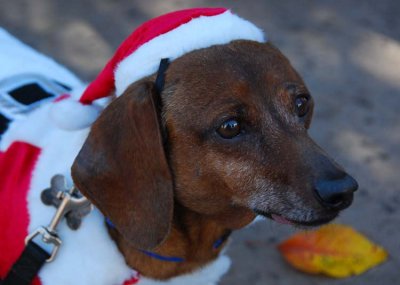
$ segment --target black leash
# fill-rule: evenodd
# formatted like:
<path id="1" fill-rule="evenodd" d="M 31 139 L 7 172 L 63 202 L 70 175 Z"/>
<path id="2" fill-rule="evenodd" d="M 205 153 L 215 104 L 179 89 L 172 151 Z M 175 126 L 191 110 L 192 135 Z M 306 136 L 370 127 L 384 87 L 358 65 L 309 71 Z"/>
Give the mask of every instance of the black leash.
<path id="1" fill-rule="evenodd" d="M 33 280 L 46 261 L 50 258 L 50 254 L 43 249 L 35 243 L 33 241 L 29 241 L 21 255 L 18 259 L 14 264 L 3 281 L 0 281 L 0 285 L 29 285 Z"/>
<path id="2" fill-rule="evenodd" d="M 164 58 L 160 60 L 160 62 L 159 67 L 157 72 L 156 79 L 154 83 L 154 91 L 152 95 L 153 101 L 155 105 L 157 115 L 163 142 L 164 148 L 165 151 L 168 152 L 168 132 L 166 128 L 160 127 L 163 125 L 162 122 L 162 118 L 163 102 L 161 96 L 161 94 L 164 88 L 165 82 L 165 74 L 169 66 L 170 62 L 169 58 Z"/>

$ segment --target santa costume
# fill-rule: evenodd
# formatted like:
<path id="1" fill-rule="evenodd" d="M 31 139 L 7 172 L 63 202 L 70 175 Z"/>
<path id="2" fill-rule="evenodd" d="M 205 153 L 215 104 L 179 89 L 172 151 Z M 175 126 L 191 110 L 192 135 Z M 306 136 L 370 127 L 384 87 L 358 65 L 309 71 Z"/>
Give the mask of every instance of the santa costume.
<path id="1" fill-rule="evenodd" d="M 150 20 L 139 27 L 124 41 L 96 79 L 87 86 L 73 74 L 52 60 L 38 53 L 14 38 L 4 30 L 0 30 L 0 279 L 4 278 L 23 250 L 25 237 L 38 227 L 48 225 L 55 212 L 55 208 L 44 205 L 40 198 L 42 190 L 48 188 L 51 178 L 58 173 L 67 177 L 67 184 L 72 185 L 70 168 L 88 134 L 91 125 L 108 103 L 107 97 L 113 94 L 119 96 L 133 83 L 156 72 L 162 58 L 167 58 L 171 61 L 191 51 L 241 39 L 265 42 L 265 37 L 260 29 L 224 8 L 197 8 L 173 12 Z M 73 231 L 64 222 L 59 225 L 58 231 L 63 243 L 54 261 L 43 266 L 33 283 L 46 285 L 87 284 L 105 285 L 116 284 L 187 284 L 196 285 L 215 284 L 228 269 L 230 264 L 229 258 L 223 255 L 213 262 L 195 272 L 161 282 L 142 277 L 133 269 L 127 266 L 123 257 L 108 234 L 102 214 L 95 208 L 83 221 L 79 230 Z"/>

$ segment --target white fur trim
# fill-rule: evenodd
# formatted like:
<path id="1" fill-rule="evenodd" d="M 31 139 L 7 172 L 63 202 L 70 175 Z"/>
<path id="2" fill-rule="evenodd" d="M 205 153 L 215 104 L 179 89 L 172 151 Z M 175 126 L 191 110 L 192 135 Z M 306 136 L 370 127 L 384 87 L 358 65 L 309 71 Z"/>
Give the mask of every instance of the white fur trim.
<path id="1" fill-rule="evenodd" d="M 161 35 L 142 45 L 130 55 L 120 62 L 115 71 L 115 79 L 116 93 L 118 96 L 122 94 L 130 84 L 144 77 L 152 74 L 156 72 L 161 58 L 167 58 L 173 60 L 191 51 L 215 45 L 226 44 L 234 40 L 251 40 L 261 42 L 265 41 L 263 32 L 253 24 L 233 14 L 229 10 L 219 15 L 207 17 L 203 16 L 192 20 L 167 33 Z"/>
<path id="2" fill-rule="evenodd" d="M 258 215 L 257 215 L 255 219 L 248 225 L 245 227 L 250 227 L 256 224 L 257 224 L 262 221 L 266 221 L 267 219 L 265 217 Z"/>
<path id="3" fill-rule="evenodd" d="M 97 118 L 102 110 L 102 108 L 94 104 L 84 105 L 74 99 L 66 99 L 59 102 L 53 103 L 50 112 L 51 119 L 53 119 L 55 124 L 59 127 L 66 130 L 78 130 L 86 128 L 90 126 Z"/>

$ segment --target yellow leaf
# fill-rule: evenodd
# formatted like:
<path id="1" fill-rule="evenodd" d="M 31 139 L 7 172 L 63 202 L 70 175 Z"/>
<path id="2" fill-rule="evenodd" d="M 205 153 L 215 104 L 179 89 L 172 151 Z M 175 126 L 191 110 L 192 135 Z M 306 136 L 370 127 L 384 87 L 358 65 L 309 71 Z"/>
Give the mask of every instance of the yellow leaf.
<path id="1" fill-rule="evenodd" d="M 285 258 L 290 264 L 301 271 L 312 274 L 323 274 L 337 278 L 342 278 L 354 275 L 358 275 L 375 266 L 385 261 L 388 256 L 387 252 L 381 247 L 372 243 L 364 236 L 348 226 L 336 224 L 332 224 L 321 227 L 317 230 L 302 232 L 294 235 L 290 238 L 277 246 Z"/>

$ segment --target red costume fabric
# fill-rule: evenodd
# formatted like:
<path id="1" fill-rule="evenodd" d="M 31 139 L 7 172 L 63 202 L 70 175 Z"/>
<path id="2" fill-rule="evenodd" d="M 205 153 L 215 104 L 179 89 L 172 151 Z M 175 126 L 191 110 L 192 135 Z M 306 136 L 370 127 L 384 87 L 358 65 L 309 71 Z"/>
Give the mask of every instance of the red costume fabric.
<path id="1" fill-rule="evenodd" d="M 0 180 L 2 185 L 0 189 L 0 208 L 2 212 L 0 216 L 0 228 L 3 232 L 0 236 L 0 278 L 5 277 L 11 267 L 23 250 L 25 245 L 24 240 L 28 233 L 27 230 L 29 222 L 29 216 L 26 198 L 29 187 L 32 172 L 38 157 L 40 153 L 40 149 L 27 143 L 19 142 L 15 142 L 10 146 L 6 152 L 0 152 Z M 33 285 L 40 285 L 39 281 L 37 277 Z"/>

